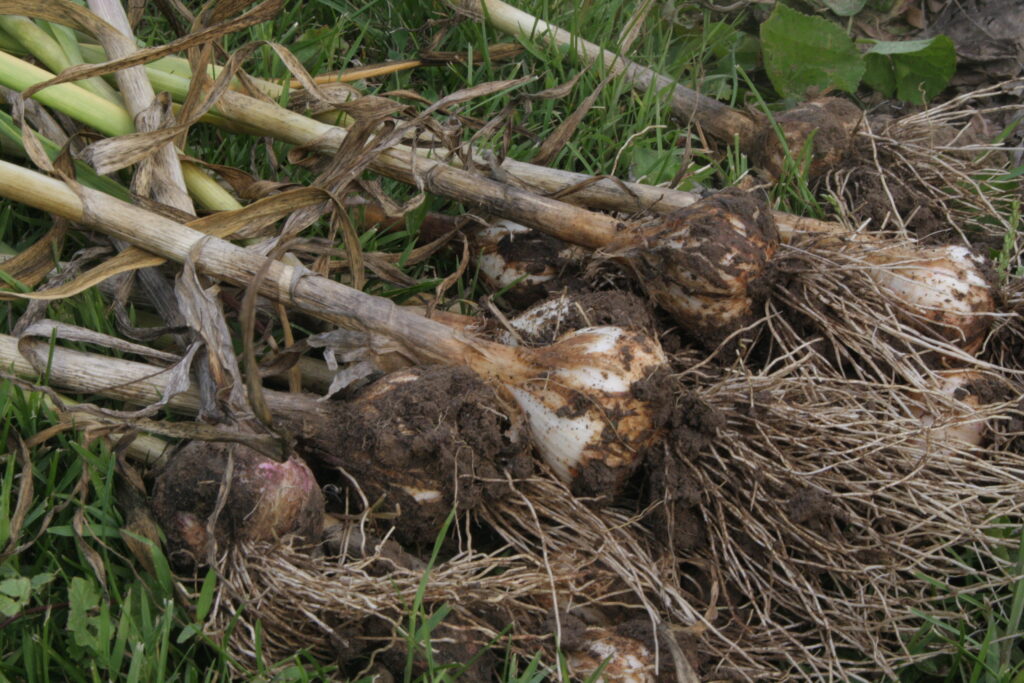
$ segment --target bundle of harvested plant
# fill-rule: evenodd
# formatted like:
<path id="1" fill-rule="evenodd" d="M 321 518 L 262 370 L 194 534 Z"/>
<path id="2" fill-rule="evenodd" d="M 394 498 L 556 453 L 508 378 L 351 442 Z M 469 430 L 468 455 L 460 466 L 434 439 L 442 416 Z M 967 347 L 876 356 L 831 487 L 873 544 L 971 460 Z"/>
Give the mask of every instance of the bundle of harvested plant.
<path id="1" fill-rule="evenodd" d="M 1019 491 L 1024 454 L 1005 439 L 985 451 L 935 442 L 922 448 L 921 391 L 897 384 L 848 378 L 810 357 L 814 350 L 806 347 L 768 371 L 752 372 L 746 367 L 701 377 L 702 369 L 689 377 L 702 387 L 702 396 L 727 418 L 725 426 L 700 458 L 679 458 L 687 478 L 696 488 L 706 536 L 700 562 L 679 568 L 688 583 L 710 584 L 709 567 L 718 567 L 721 593 L 710 601 L 724 640 L 704 639 L 701 645 L 713 656 L 711 673 L 778 678 L 784 670 L 796 675 L 895 676 L 898 669 L 916 658 L 930 657 L 942 648 L 911 654 L 906 645 L 921 628 L 921 615 L 950 609 L 949 595 L 935 589 L 937 580 L 956 587 L 960 597 L 1018 580 L 1005 552 L 1013 545 L 1000 530 L 1024 512 Z M 985 423 L 1002 433 L 1020 431 L 1020 406 L 1012 399 L 981 404 L 957 422 Z M 748 655 L 745 662 L 720 643 L 732 641 Z M 987 574 L 984 582 L 971 581 L 977 571 Z M 965 552 L 975 559 L 963 563 Z"/>
<path id="2" fill-rule="evenodd" d="M 637 466 L 645 450 L 657 441 L 660 431 L 654 406 L 635 397 L 632 386 L 664 366 L 667 360 L 655 338 L 610 327 L 581 330 L 541 349 L 512 348 L 474 338 L 431 320 L 399 310 L 392 302 L 365 294 L 324 278 L 313 276 L 87 188 L 78 188 L 77 196 L 66 184 L 0 161 L 0 194 L 86 224 L 178 262 L 193 258 L 198 271 L 238 284 L 258 284 L 260 293 L 332 322 L 392 337 L 408 357 L 421 361 L 466 366 L 507 388 L 517 399 L 540 456 L 568 480 L 578 484 L 581 493 L 614 497 Z"/>
<path id="3" fill-rule="evenodd" d="M 546 475 L 520 480 L 514 471 L 502 474 L 499 496 L 485 480 L 472 516 L 496 524 L 497 537 L 513 545 L 485 555 L 468 548 L 434 568 L 422 603 L 428 609 L 452 608 L 460 647 L 450 654 L 466 662 L 466 649 L 490 644 L 509 624 L 513 626 L 512 650 L 533 656 L 540 647 L 553 653 L 556 628 L 548 618 L 554 608 L 597 615 L 609 604 L 611 611 L 658 622 L 686 615 L 688 624 L 698 617 L 683 596 L 670 587 L 659 588 L 660 575 L 650 553 L 653 543 L 631 517 L 613 509 L 596 509 L 573 498 L 565 486 Z M 225 639 L 245 672 L 262 660 L 265 664 L 305 647 L 326 661 L 363 661 L 372 649 L 405 647 L 401 629 L 428 563 L 385 539 L 396 532 L 373 521 L 375 516 L 388 517 L 387 504 L 373 506 L 357 523 L 328 530 L 323 554 L 267 538 L 255 539 L 244 533 L 215 557 L 219 594 L 206 627 L 211 636 Z M 369 426 L 375 416 L 383 421 L 369 440 L 394 439 L 396 447 L 439 433 L 437 425 L 422 430 L 415 416 L 382 414 L 413 397 L 388 395 L 431 374 L 479 388 L 468 392 L 461 405 L 474 425 L 486 418 L 487 406 L 469 405 L 491 393 L 463 370 L 428 368 L 384 380 L 348 405 L 318 402 L 311 398 L 266 390 L 266 401 L 281 425 L 299 436 L 299 446 L 318 461 L 342 468 L 356 490 L 379 493 L 393 502 L 396 488 L 404 506 L 431 486 L 444 496 L 455 485 L 464 496 L 480 485 L 453 468 L 438 476 L 436 466 L 421 474 L 390 470 L 396 479 L 383 486 L 389 471 L 381 470 L 368 482 L 362 469 L 373 468 L 373 450 L 333 422 L 347 420 Z M 169 378 L 156 366 L 57 347 L 40 349 L 52 384 L 91 394 L 107 394 L 136 404 L 153 402 L 168 390 Z M 197 448 L 168 467 L 198 479 L 193 490 L 179 490 L 161 482 L 156 505 L 173 528 L 182 508 L 175 501 L 196 502 L 207 513 L 225 482 L 219 465 L 193 461 L 201 451 Z M 27 377 L 35 376 L 34 353 L 22 356 L 14 339 L 0 336 L 0 363 Z M 168 399 L 169 408 L 194 413 L 199 402 L 195 387 Z M 445 434 L 449 446 L 470 448 L 474 434 Z M 188 516 L 187 530 L 203 533 L 206 520 Z M 229 499 L 217 523 L 227 524 L 228 506 L 241 511 Z M 550 544 L 545 530 L 552 522 L 558 541 Z M 413 508 L 428 516 L 435 508 L 430 504 Z M 257 620 L 261 627 L 260 652 L 255 633 Z M 570 540 L 582 533 L 583 544 L 577 547 Z M 197 550 L 205 552 L 204 539 L 196 539 Z M 424 418 L 430 407 L 418 406 Z M 639 646 L 657 652 L 653 643 Z M 417 527 L 426 534 L 426 519 Z M 388 434 L 394 427 L 407 433 Z M 420 547 L 423 535 L 412 540 Z"/>

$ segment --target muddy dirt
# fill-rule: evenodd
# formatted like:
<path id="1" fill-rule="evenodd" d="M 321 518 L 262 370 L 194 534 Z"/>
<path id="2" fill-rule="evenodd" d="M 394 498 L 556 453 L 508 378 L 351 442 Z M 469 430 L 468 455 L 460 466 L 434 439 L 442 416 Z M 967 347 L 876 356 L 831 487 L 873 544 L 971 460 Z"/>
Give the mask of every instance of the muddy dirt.
<path id="1" fill-rule="evenodd" d="M 319 541 L 324 517 L 324 499 L 308 467 L 296 458 L 279 464 L 242 444 L 192 441 L 176 452 L 164 469 L 157 474 L 151 503 L 154 516 L 165 532 L 169 559 L 176 570 L 187 571 L 206 562 L 212 541 L 221 551 L 229 544 L 242 540 L 269 540 L 294 534 L 299 542 L 309 544 Z M 227 487 L 225 503 L 214 518 L 212 538 L 207 530 L 223 485 Z M 226 477 L 230 458 L 232 467 L 231 478 Z"/>
<path id="2" fill-rule="evenodd" d="M 341 472 L 336 482 L 347 489 L 350 503 L 360 510 L 364 504 L 374 507 L 374 514 L 386 517 L 381 524 L 394 525 L 395 538 L 403 545 L 417 547 L 432 544 L 454 504 L 464 511 L 478 506 L 484 498 L 494 499 L 507 493 L 504 471 L 509 464 L 521 470 L 522 446 L 510 441 L 505 407 L 500 404 L 493 390 L 468 369 L 433 366 L 405 370 L 386 377 L 361 391 L 352 402 L 326 404 L 324 413 L 309 416 L 297 425 L 298 452 L 323 467 Z"/>
<path id="3" fill-rule="evenodd" d="M 688 390 L 676 388 L 674 395 L 669 401 L 661 400 L 668 408 L 665 414 L 665 423 L 668 429 L 665 448 L 653 449 L 645 462 L 645 500 L 651 503 L 662 503 L 653 509 L 646 522 L 660 538 L 669 539 L 675 553 L 687 553 L 704 547 L 707 541 L 706 531 L 700 508 L 701 492 L 692 477 L 690 464 L 708 447 L 724 423 L 724 416 Z"/>

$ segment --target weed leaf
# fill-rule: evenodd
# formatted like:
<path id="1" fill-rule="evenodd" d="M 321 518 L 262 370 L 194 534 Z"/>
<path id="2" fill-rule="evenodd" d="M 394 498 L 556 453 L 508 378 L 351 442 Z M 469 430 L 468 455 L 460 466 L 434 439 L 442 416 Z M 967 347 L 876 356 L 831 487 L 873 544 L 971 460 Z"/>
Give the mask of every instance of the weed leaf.
<path id="1" fill-rule="evenodd" d="M 853 42 L 840 27 L 823 18 L 805 15 L 778 3 L 768 20 L 761 25 L 760 34 L 766 71 L 775 89 L 784 97 L 803 97 L 809 89 L 825 90 L 836 89 L 852 92 L 858 87 L 865 70 L 864 60 L 855 47 Z"/>

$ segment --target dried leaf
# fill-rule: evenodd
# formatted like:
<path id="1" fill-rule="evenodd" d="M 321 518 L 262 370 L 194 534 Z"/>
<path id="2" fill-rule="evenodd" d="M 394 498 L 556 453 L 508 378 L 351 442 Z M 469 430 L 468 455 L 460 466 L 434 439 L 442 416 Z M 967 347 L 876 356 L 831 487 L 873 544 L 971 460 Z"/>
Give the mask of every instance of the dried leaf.
<path id="1" fill-rule="evenodd" d="M 216 295 L 217 287 L 203 288 L 199 281 L 194 264 L 194 256 L 185 260 L 175 282 L 175 290 L 183 317 L 205 343 L 210 372 L 218 389 L 217 398 L 227 416 L 233 421 L 247 423 L 253 420 L 237 361 L 233 348 L 231 333 L 224 318 L 223 311 Z M 201 249 L 201 241 L 194 249 Z"/>
<path id="2" fill-rule="evenodd" d="M 30 246 L 18 254 L 0 264 L 0 268 L 10 277 L 29 287 L 36 287 L 43 279 L 57 264 L 54 255 L 61 253 L 65 236 L 68 228 L 67 221 L 57 218 L 48 232 Z M 0 294 L 0 300 L 11 299 Z M 8 287 L 2 285 L 1 292 Z"/>
<path id="3" fill-rule="evenodd" d="M 20 333 L 19 338 L 38 337 L 47 342 L 51 339 L 93 344 L 109 350 L 114 350 L 124 353 L 135 354 L 156 362 L 172 364 L 179 361 L 180 357 L 174 354 L 164 352 L 85 328 L 53 320 L 44 319 L 34 323 Z"/>
<path id="4" fill-rule="evenodd" d="M 19 465 L 17 501 L 13 512 L 7 521 L 8 543 L 0 555 L 0 562 L 4 561 L 9 557 L 19 553 L 27 547 L 18 545 L 25 519 L 30 509 L 34 492 L 33 481 L 33 468 L 28 446 L 22 440 L 16 430 L 10 433 L 7 451 L 17 453 Z"/>

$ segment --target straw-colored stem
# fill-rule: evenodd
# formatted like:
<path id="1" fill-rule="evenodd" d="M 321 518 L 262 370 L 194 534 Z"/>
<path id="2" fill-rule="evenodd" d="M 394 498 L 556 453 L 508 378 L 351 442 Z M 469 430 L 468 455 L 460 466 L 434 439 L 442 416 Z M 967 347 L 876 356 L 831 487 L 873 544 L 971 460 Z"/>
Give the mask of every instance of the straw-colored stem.
<path id="1" fill-rule="evenodd" d="M 687 120 L 696 119 L 706 131 L 720 140 L 731 141 L 737 135 L 744 146 L 750 143 L 756 132 L 756 125 L 751 117 L 720 102 L 680 85 L 671 79 L 615 53 L 600 47 L 499 0 L 449 0 L 455 7 L 484 17 L 494 26 L 510 34 L 519 36 L 526 35 L 545 42 L 574 50 L 580 59 L 587 64 L 602 64 L 612 73 L 621 75 L 636 89 L 642 92 L 652 89 L 672 92 L 671 108 L 675 114 Z"/>
<path id="2" fill-rule="evenodd" d="M 0 195 L 73 220 L 172 260 L 180 262 L 191 258 L 199 271 L 240 286 L 252 286 L 258 278 L 260 294 L 336 324 L 389 336 L 403 345 L 404 354 L 420 361 L 469 366 L 481 373 L 497 379 L 515 375 L 523 369 L 513 350 L 498 344 L 488 343 L 453 330 L 442 324 L 402 310 L 389 300 L 366 294 L 330 280 L 304 272 L 249 251 L 218 238 L 206 235 L 161 216 L 87 188 L 80 188 L 80 197 L 63 183 L 21 167 L 0 160 Z"/>

